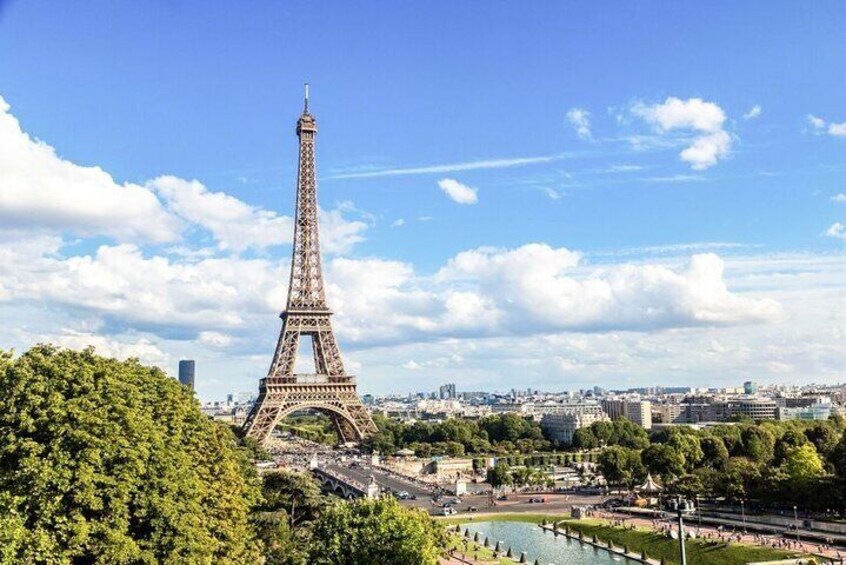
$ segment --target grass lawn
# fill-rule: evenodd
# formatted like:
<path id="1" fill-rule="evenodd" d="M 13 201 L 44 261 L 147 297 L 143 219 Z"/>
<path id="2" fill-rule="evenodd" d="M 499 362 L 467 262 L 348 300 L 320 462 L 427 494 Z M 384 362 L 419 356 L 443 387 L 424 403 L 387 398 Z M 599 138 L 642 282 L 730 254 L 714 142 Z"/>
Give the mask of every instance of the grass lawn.
<path id="1" fill-rule="evenodd" d="M 493 565 L 515 565 L 515 559 L 505 558 L 506 557 L 494 558 L 492 548 L 486 548 L 480 543 L 476 543 L 465 538 L 461 534 L 449 533 L 449 550 L 456 550 L 458 554 L 463 554 L 474 559 Z"/>
<path id="2" fill-rule="evenodd" d="M 580 520 L 566 519 L 562 521 L 573 530 L 582 531 L 585 538 L 590 539 L 596 534 L 601 541 L 611 540 L 615 546 L 622 547 L 627 545 L 630 551 L 639 553 L 644 549 L 649 557 L 657 559 L 665 559 L 667 563 L 679 563 L 679 550 L 678 541 L 668 538 L 644 528 L 633 530 L 609 526 L 597 520 Z M 718 541 L 697 539 L 685 541 L 688 565 L 743 565 L 750 562 L 785 559 L 801 556 L 798 553 L 750 545 L 728 544 Z"/>

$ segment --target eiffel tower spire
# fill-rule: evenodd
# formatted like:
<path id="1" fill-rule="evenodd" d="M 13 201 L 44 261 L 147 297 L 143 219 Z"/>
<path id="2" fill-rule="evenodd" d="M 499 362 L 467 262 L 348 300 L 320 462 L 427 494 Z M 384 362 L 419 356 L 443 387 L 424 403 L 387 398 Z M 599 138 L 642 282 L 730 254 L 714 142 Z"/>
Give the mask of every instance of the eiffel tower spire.
<path id="1" fill-rule="evenodd" d="M 378 430 L 357 396 L 355 378 L 346 374 L 340 352 L 330 322 L 331 313 L 326 302 L 319 241 L 317 188 L 315 158 L 316 119 L 308 111 L 308 86 L 306 82 L 304 109 L 297 123 L 296 132 L 299 139 L 299 159 L 292 261 L 286 309 L 281 314 L 283 325 L 267 377 L 261 380 L 259 396 L 245 423 L 247 435 L 264 443 L 278 422 L 293 410 L 312 408 L 326 413 L 334 423 L 342 442 L 362 439 Z M 315 374 L 294 374 L 300 340 L 302 336 L 311 338 Z"/>

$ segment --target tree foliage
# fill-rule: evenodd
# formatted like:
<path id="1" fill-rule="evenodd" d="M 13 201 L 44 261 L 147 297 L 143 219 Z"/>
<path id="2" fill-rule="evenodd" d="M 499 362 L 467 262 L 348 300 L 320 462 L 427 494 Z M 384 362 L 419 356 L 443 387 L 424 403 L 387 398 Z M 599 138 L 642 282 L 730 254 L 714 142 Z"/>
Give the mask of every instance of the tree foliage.
<path id="1" fill-rule="evenodd" d="M 259 546 L 248 518 L 260 495 L 257 479 L 230 429 L 205 417 L 190 392 L 158 369 L 144 367 L 135 360 L 122 362 L 97 356 L 91 348 L 78 353 L 41 344 L 14 360 L 10 354 L 0 354 L 0 463 L 0 501 L 5 509 L 2 519 L 2 558 L 6 563 L 95 564 L 191 563 L 248 564 L 259 562 Z"/>
<path id="2" fill-rule="evenodd" d="M 373 500 L 361 499 L 351 503 L 336 503 L 326 508 L 315 522 L 309 559 L 309 563 L 315 565 L 366 565 L 377 563 L 388 565 L 436 565 L 439 561 L 444 543 L 444 531 L 422 510 L 405 508 L 392 498 L 382 498 Z"/>
<path id="3" fill-rule="evenodd" d="M 512 480 L 510 467 L 506 461 L 497 461 L 493 468 L 489 469 L 487 473 L 487 481 L 495 488 L 497 488 L 511 484 Z"/>
<path id="4" fill-rule="evenodd" d="M 543 433 L 537 422 L 512 413 L 488 416 L 479 420 L 452 418 L 440 423 L 418 422 L 411 424 L 394 421 L 379 415 L 373 416 L 379 432 L 362 444 L 365 448 L 383 453 L 393 453 L 400 449 L 407 448 L 414 450 L 417 455 L 423 457 L 442 455 L 457 457 L 467 454 L 482 454 L 531 453 L 550 449 L 552 443 L 543 438 Z"/>
<path id="5" fill-rule="evenodd" d="M 642 482 L 646 477 L 646 469 L 641 460 L 639 452 L 634 449 L 622 447 L 611 447 L 601 453 L 599 459 L 599 467 L 605 479 L 611 484 L 623 485 L 630 489 L 636 484 Z"/>

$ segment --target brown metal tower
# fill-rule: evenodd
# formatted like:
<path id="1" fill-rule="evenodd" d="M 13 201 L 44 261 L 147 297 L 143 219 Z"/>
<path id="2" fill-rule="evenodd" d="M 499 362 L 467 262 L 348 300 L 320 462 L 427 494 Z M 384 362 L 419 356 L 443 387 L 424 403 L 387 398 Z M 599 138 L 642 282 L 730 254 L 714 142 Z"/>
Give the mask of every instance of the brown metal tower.
<path id="1" fill-rule="evenodd" d="M 308 87 L 306 83 L 304 111 L 297 123 L 296 132 L 299 138 L 299 161 L 293 253 L 286 310 L 282 312 L 283 326 L 267 377 L 260 381 L 259 396 L 244 424 L 247 435 L 263 443 L 280 420 L 295 410 L 310 408 L 323 412 L 332 419 L 342 442 L 360 440 L 376 432 L 377 428 L 357 395 L 355 377 L 346 374 L 340 352 L 330 322 L 331 313 L 325 299 L 318 231 L 318 211 L 315 154 L 316 121 L 308 109 Z M 311 337 L 315 374 L 294 374 L 300 336 Z"/>

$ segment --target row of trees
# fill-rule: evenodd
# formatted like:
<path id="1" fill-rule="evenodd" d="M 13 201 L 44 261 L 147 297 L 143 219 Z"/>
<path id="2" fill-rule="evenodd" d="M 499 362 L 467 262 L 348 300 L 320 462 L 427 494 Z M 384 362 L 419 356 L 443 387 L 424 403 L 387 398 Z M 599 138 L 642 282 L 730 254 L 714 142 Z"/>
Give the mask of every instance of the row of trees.
<path id="1" fill-rule="evenodd" d="M 0 510 L 0 565 L 147 564 L 196 564 L 251 565 L 264 562 L 280 565 L 355 565 L 369 563 L 417 563 L 435 565 L 444 545 L 440 531 L 425 513 L 406 509 L 391 500 L 334 503 L 323 497 L 311 477 L 285 473 L 259 478 L 249 458 L 263 455 L 255 444 L 238 439 L 229 427 L 205 417 L 192 393 L 158 369 L 146 367 L 134 360 L 120 361 L 98 357 L 91 348 L 80 353 L 39 345 L 17 358 L 0 350 Z"/>
<path id="2" fill-rule="evenodd" d="M 638 447 L 610 441 L 599 457 L 599 465 L 604 477 L 612 484 L 630 487 L 644 480 L 647 472 L 661 478 L 671 490 L 689 496 L 717 496 L 735 500 L 752 498 L 767 506 L 798 504 L 806 508 L 822 510 L 846 507 L 846 438 L 843 419 L 833 418 L 823 422 L 781 422 L 767 421 L 718 426 L 699 431 L 684 427 L 671 428 L 652 435 L 647 445 Z"/>
<path id="3" fill-rule="evenodd" d="M 380 432 L 365 442 L 364 447 L 384 453 L 393 453 L 400 449 L 406 448 L 414 450 L 418 456 L 425 457 L 436 455 L 461 456 L 468 454 L 496 454 L 519 453 L 529 454 L 538 451 L 549 451 L 553 444 L 545 438 L 538 423 L 515 414 L 507 414 L 489 416 L 476 420 L 452 418 L 440 423 L 433 423 L 420 421 L 410 424 L 396 421 L 377 415 L 373 416 Z"/>

